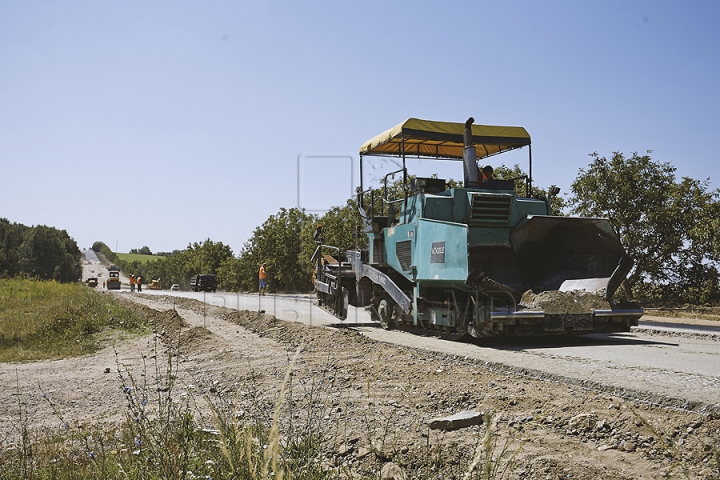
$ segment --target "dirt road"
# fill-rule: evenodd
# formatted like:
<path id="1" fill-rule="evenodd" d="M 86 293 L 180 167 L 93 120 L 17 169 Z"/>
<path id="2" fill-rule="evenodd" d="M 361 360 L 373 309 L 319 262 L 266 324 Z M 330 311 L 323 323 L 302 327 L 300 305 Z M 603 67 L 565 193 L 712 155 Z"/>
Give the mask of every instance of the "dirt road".
<path id="1" fill-rule="evenodd" d="M 282 322 L 267 314 L 210 307 L 192 299 L 142 294 L 131 296 L 156 324 L 157 336 L 120 342 L 90 357 L 0 367 L 0 380 L 4 386 L 0 403 L 0 439 L 17 434 L 19 404 L 25 406 L 30 425 L 61 428 L 63 422 L 96 422 L 122 419 L 124 401 L 117 370 L 153 381 L 154 361 L 173 351 L 178 361 L 178 397 L 192 395 L 198 402 L 198 421 L 212 429 L 212 418 L 202 414 L 204 400 L 234 403 L 236 411 L 262 410 L 271 413 L 291 357 L 301 347 L 293 377 L 296 399 L 309 402 L 308 408 L 320 409 L 325 441 L 324 463 L 328 469 L 344 468 L 346 472 L 375 476 L 388 463 L 395 464 L 406 478 L 427 477 L 428 456 L 441 455 L 430 478 L 462 478 L 472 460 L 484 427 L 473 427 L 447 432 L 427 430 L 430 419 L 467 410 L 494 412 L 494 431 L 501 444 L 510 438 L 510 451 L 520 448 L 509 478 L 559 479 L 661 478 L 668 473 L 686 473 L 688 478 L 718 478 L 717 452 L 720 435 L 720 417 L 712 409 L 693 405 L 694 411 L 655 406 L 643 398 L 626 397 L 627 391 L 600 387 L 600 382 L 580 382 L 553 375 L 540 376 L 506 362 L 486 361 L 461 352 L 440 352 L 422 342 L 433 340 L 408 335 L 408 345 L 385 341 L 377 328 L 377 339 L 349 328 L 333 329 L 312 327 L 296 322 Z M 514 357 L 534 348 L 493 348 L 504 357 Z M 545 347 L 546 356 L 529 354 L 538 363 L 551 361 L 552 348 Z M 613 349 L 612 344 L 594 347 Z M 657 344 L 648 348 L 667 348 Z"/>
<path id="2" fill-rule="evenodd" d="M 347 326 L 374 340 L 469 358 L 537 378 L 549 378 L 592 388 L 627 398 L 641 399 L 650 403 L 691 410 L 720 412 L 720 333 L 676 333 L 667 329 L 638 329 L 628 334 L 606 334 L 588 335 L 572 339 L 541 338 L 532 340 L 488 341 L 478 344 L 451 342 L 429 337 L 421 337 L 403 332 L 382 330 L 364 310 L 350 307 L 348 320 L 341 322 L 324 311 L 314 306 L 309 296 L 270 296 L 261 298 L 256 295 L 229 294 L 219 292 L 215 294 L 194 294 L 190 292 L 171 292 L 175 298 L 194 298 L 207 304 L 227 307 L 240 310 L 263 310 L 283 320 L 302 322 L 314 326 Z M 709 320 L 692 320 L 693 324 L 720 324 Z M 661 317 L 651 317 L 656 322 L 670 319 Z M 689 321 L 676 319 L 671 321 Z"/>

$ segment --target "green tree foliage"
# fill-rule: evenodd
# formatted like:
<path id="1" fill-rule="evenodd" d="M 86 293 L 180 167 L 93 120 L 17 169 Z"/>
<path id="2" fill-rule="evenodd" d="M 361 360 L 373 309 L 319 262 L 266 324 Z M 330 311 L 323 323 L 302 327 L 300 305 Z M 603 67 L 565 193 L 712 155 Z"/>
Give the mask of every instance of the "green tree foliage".
<path id="1" fill-rule="evenodd" d="M 299 209 L 282 209 L 275 215 L 269 217 L 263 225 L 255 229 L 252 236 L 244 245 L 238 258 L 229 259 L 220 266 L 218 273 L 222 288 L 229 290 L 258 291 L 258 269 L 263 262 L 267 263 L 269 279 L 269 289 L 277 291 L 310 291 L 312 287 L 311 279 L 314 265 L 311 261 L 311 257 L 317 245 L 313 239 L 313 235 L 318 224 L 323 226 L 324 244 L 339 247 L 342 256 L 347 249 L 354 248 L 356 240 L 355 235 L 357 225 L 363 225 L 354 200 L 349 200 L 345 206 L 332 208 L 322 216 L 309 214 Z M 364 245 L 364 234 L 359 237 L 360 246 Z M 328 249 L 322 253 L 337 254 L 335 250 Z"/>
<path id="2" fill-rule="evenodd" d="M 10 223 L 6 218 L 0 218 L 0 276 L 7 277 L 14 277 L 21 274 L 20 260 L 21 262 L 20 249 L 26 232 L 30 227 L 15 223 Z"/>
<path id="3" fill-rule="evenodd" d="M 137 275 L 140 274 L 143 278 L 148 279 L 159 278 L 163 286 L 166 288 L 173 284 L 179 284 L 185 289 L 189 289 L 189 281 L 192 276 L 198 273 L 217 273 L 215 272 L 195 272 L 189 258 L 192 254 L 185 250 L 180 251 L 176 251 L 170 254 L 165 254 L 164 258 L 151 262 L 146 262 L 142 263 L 136 261 L 124 268 L 123 271 Z"/>
<path id="4" fill-rule="evenodd" d="M 228 260 L 233 258 L 233 253 L 231 248 L 221 242 L 213 242 L 210 238 L 201 243 L 195 242 L 182 251 L 176 251 L 165 257 L 152 262 L 119 262 L 118 266 L 127 274 L 140 275 L 148 284 L 151 279 L 158 278 L 165 287 L 177 283 L 187 290 L 189 287 L 189 281 L 192 276 L 198 274 L 217 274 L 221 282 L 223 277 L 219 275 L 221 265 Z"/>
<path id="5" fill-rule="evenodd" d="M 104 243 L 100 241 L 96 241 L 91 248 L 94 252 L 102 254 L 107 260 L 113 263 L 118 264 L 119 260 L 118 256 Z"/>
<path id="6" fill-rule="evenodd" d="M 720 259 L 717 233 L 720 191 L 709 191 L 709 182 L 685 178 L 677 181 L 675 174 L 676 168 L 670 164 L 653 161 L 649 154 L 639 156 L 635 151 L 629 159 L 619 152 L 614 152 L 610 159 L 592 153 L 593 161 L 587 170 L 581 169 L 571 188 L 574 196 L 570 200 L 574 213 L 586 216 L 607 217 L 618 233 L 628 253 L 636 262 L 627 282 L 636 294 L 669 300 L 693 302 L 717 301 L 720 297 L 718 286 L 718 263 Z"/>
<path id="7" fill-rule="evenodd" d="M 258 269 L 263 262 L 267 262 L 268 278 L 268 288 L 272 290 L 293 291 L 306 291 L 310 289 L 311 270 L 308 259 L 303 255 L 305 251 L 302 242 L 302 231 L 315 222 L 316 217 L 300 209 L 294 208 L 289 209 L 281 208 L 280 212 L 270 217 L 259 227 L 255 229 L 251 238 L 245 243 L 238 259 L 229 260 L 222 265 L 220 279 L 224 289 L 255 291 L 258 285 Z"/>
<path id="8" fill-rule="evenodd" d="M 196 242 L 188 245 L 186 249 L 181 251 L 177 250 L 167 253 L 163 253 L 164 257 L 151 262 L 129 261 L 123 261 L 118 257 L 102 242 L 95 242 L 92 247 L 94 251 L 101 253 L 110 261 L 116 264 L 125 275 L 142 276 L 146 285 L 153 279 L 160 279 L 165 288 L 175 283 L 188 290 L 191 276 L 198 274 L 216 274 L 222 282 L 221 267 L 226 261 L 233 259 L 233 253 L 231 248 L 221 242 L 215 242 L 207 238 L 203 243 Z M 142 248 L 134 252 L 146 254 Z"/>
<path id="9" fill-rule="evenodd" d="M 80 252 L 76 242 L 71 238 L 65 230 L 59 230 L 53 227 L 41 226 L 28 227 L 17 223 L 11 223 L 6 219 L 0 218 L 0 276 L 7 277 L 24 276 L 46 280 L 55 280 L 61 282 L 75 282 L 81 277 Z"/>
<path id="10" fill-rule="evenodd" d="M 137 249 L 131 249 L 129 253 L 131 254 L 152 255 L 153 255 L 152 251 L 146 246 L 141 247 L 143 248 Z"/>
<path id="11" fill-rule="evenodd" d="M 317 225 L 321 225 L 323 233 L 323 240 L 325 244 L 338 247 L 342 253 L 349 249 L 353 249 L 357 246 L 362 248 L 366 245 L 367 239 L 362 233 L 363 229 L 363 222 L 357 207 L 357 202 L 351 199 L 347 201 L 346 205 L 342 207 L 333 207 L 314 222 L 308 222 L 303 232 L 303 244 L 305 247 L 305 252 L 310 254 L 305 256 L 308 260 L 314 251 L 316 246 L 313 236 Z M 360 227 L 360 236 L 356 235 L 357 227 Z"/>
<path id="12" fill-rule="evenodd" d="M 243 257 L 241 253 L 240 258 L 234 258 L 228 259 L 220 265 L 217 275 L 218 275 L 219 288 L 230 291 L 256 291 L 258 286 L 256 277 L 258 276 L 259 265 L 256 265 L 251 259 Z M 245 246 L 249 245 L 246 242 Z"/>
<path id="13" fill-rule="evenodd" d="M 214 242 L 208 238 L 202 243 L 195 242 L 191 245 L 182 253 L 184 265 L 188 272 L 193 272 L 190 276 L 197 274 L 215 274 L 222 263 L 229 258 L 233 258 L 233 253 L 231 248 L 221 242 Z"/>
<path id="14" fill-rule="evenodd" d="M 362 226 L 362 221 L 355 201 L 348 201 L 344 207 L 333 207 L 317 220 L 316 224 L 322 226 L 323 235 L 323 239 L 326 244 L 336 246 L 343 252 L 356 247 L 356 238 L 355 234 L 357 225 Z M 309 221 L 304 233 L 305 238 L 313 243 L 312 236 L 315 231 L 315 224 Z"/>

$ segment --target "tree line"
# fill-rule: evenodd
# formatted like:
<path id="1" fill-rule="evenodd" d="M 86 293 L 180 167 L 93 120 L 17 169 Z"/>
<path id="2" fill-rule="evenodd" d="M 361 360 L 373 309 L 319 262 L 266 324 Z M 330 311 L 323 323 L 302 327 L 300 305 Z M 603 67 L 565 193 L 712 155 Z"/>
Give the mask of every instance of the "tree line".
<path id="1" fill-rule="evenodd" d="M 208 239 L 190 244 L 184 250 L 164 253 L 164 257 L 151 261 L 123 261 L 102 242 L 95 242 L 92 248 L 117 265 L 127 275 L 142 276 L 147 284 L 150 279 L 159 278 L 165 288 L 173 284 L 178 284 L 184 289 L 189 289 L 190 278 L 197 273 L 218 275 L 219 288 L 228 291 L 257 291 L 259 266 L 266 262 L 270 276 L 268 284 L 270 290 L 292 292 L 309 292 L 312 288 L 310 258 L 316 245 L 311 237 L 319 220 L 325 222 L 328 240 L 345 250 L 355 245 L 351 241 L 352 233 L 346 232 L 346 224 L 349 219 L 361 220 L 352 200 L 346 207 L 336 207 L 321 217 L 309 214 L 298 208 L 284 209 L 269 217 L 264 224 L 254 230 L 253 235 L 245 244 L 237 258 L 228 245 Z"/>
<path id="2" fill-rule="evenodd" d="M 567 196 L 550 196 L 547 190 L 533 186 L 532 196 L 550 199 L 553 213 L 608 218 L 635 264 L 623 288 L 628 296 L 653 301 L 700 303 L 720 302 L 719 270 L 720 266 L 720 190 L 710 190 L 709 180 L 700 181 L 685 177 L 677 179 L 675 167 L 668 163 L 653 161 L 648 151 L 645 155 L 634 153 L 628 157 L 618 151 L 608 158 L 592 153 L 590 166 L 580 170 Z M 310 260 L 316 246 L 312 236 L 318 224 L 322 224 L 325 243 L 336 246 L 342 251 L 364 245 L 365 235 L 355 236 L 356 226 L 363 224 L 355 200 L 350 198 L 345 206 L 333 208 L 322 215 L 314 215 L 297 208 L 282 208 L 256 229 L 236 257 L 228 245 L 207 240 L 189 245 L 185 250 L 172 252 L 162 259 L 146 263 L 134 262 L 120 267 L 126 272 L 140 274 L 147 279 L 160 277 L 165 286 L 175 282 L 188 289 L 190 276 L 199 273 L 217 273 L 220 288 L 229 291 L 257 291 L 258 267 L 265 261 L 269 267 L 269 289 L 279 291 L 311 291 L 313 266 Z M 495 169 L 496 179 L 516 179 L 516 189 L 521 195 L 525 194 L 524 172 L 516 165 L 512 168 L 500 166 Z M 376 188 L 375 194 L 398 199 L 403 190 L 402 181 L 396 181 L 386 188 Z M 460 182 L 449 180 L 450 186 L 461 186 Z"/>
<path id="3" fill-rule="evenodd" d="M 70 237 L 66 231 L 42 225 L 29 227 L 22 224 L 9 222 L 7 218 L 0 218 L 0 277 L 6 278 L 19 277 L 36 278 L 42 280 L 53 280 L 64 283 L 77 281 L 81 278 L 82 270 L 80 263 L 80 251 L 76 242 Z"/>
<path id="4" fill-rule="evenodd" d="M 92 249 L 103 256 L 110 262 L 115 264 L 127 275 L 141 276 L 147 284 L 153 279 L 159 279 L 166 288 L 175 283 L 179 284 L 185 289 L 189 289 L 189 281 L 191 276 L 201 273 L 217 273 L 219 267 L 222 262 L 233 257 L 232 249 L 221 242 L 214 242 L 208 239 L 203 242 L 190 244 L 186 249 L 169 252 L 163 252 L 156 260 L 146 261 L 133 260 L 129 261 L 123 260 L 118 256 L 103 242 L 97 241 L 93 244 Z"/>
<path id="5" fill-rule="evenodd" d="M 580 170 L 567 197 L 550 196 L 553 213 L 608 218 L 635 265 L 623 287 L 627 294 L 640 299 L 673 303 L 720 303 L 720 189 L 711 190 L 709 181 L 676 176 L 677 169 L 671 164 L 653 161 L 649 151 L 642 156 L 636 152 L 628 156 L 616 151 L 608 158 L 593 153 L 588 167 Z M 338 247 L 340 251 L 365 246 L 365 235 L 355 236 L 356 226 L 363 224 L 354 198 L 341 207 L 335 207 L 322 215 L 311 214 L 297 208 L 282 208 L 255 229 L 236 256 L 228 245 L 208 239 L 188 245 L 186 249 L 161 253 L 164 257 L 152 262 L 122 262 L 103 242 L 96 242 L 92 249 L 103 254 L 127 274 L 139 275 L 146 279 L 160 278 L 164 286 L 176 283 L 187 289 L 190 277 L 199 273 L 218 274 L 220 288 L 229 291 L 257 291 L 257 271 L 263 262 L 268 263 L 269 289 L 277 291 L 311 291 L 313 266 L 310 259 L 316 247 L 313 237 L 317 224 L 323 225 L 325 243 Z M 77 282 L 82 275 L 79 247 L 66 231 L 42 225 L 29 227 L 0 218 L 0 277 L 22 276 L 62 282 Z M 403 193 L 402 181 L 395 181 L 386 188 L 375 188 L 375 194 L 398 199 Z M 497 179 L 521 178 L 525 173 L 516 165 L 512 169 L 501 165 L 494 170 Z M 532 196 L 548 198 L 548 191 L 533 186 Z M 524 196 L 526 183 L 518 179 L 515 189 Z M 148 247 L 144 246 L 135 253 L 153 254 Z M 450 187 L 461 186 L 460 182 L 448 180 Z"/>
<path id="6" fill-rule="evenodd" d="M 696 180 L 688 177 L 676 178 L 676 168 L 669 163 L 652 161 L 649 150 L 644 156 L 634 152 L 629 158 L 617 151 L 609 159 L 592 153 L 593 160 L 587 169 L 581 169 L 572 186 L 571 204 L 573 213 L 578 215 L 607 217 L 618 233 L 625 248 L 635 265 L 624 285 L 636 298 L 677 303 L 716 303 L 720 301 L 719 269 L 720 265 L 720 189 L 710 190 L 709 180 Z"/>

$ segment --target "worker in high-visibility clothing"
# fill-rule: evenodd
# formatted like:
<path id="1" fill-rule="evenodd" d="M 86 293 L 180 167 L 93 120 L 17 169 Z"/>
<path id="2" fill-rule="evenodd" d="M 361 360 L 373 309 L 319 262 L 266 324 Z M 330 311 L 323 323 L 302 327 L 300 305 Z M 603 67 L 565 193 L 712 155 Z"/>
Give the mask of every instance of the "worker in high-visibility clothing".
<path id="1" fill-rule="evenodd" d="M 478 179 L 481 183 L 489 180 L 493 180 L 494 178 L 493 179 L 494 170 L 492 166 L 488 165 L 478 171 Z"/>
<path id="2" fill-rule="evenodd" d="M 135 278 L 133 274 L 129 275 L 130 291 L 133 292 L 135 291 Z"/>
<path id="3" fill-rule="evenodd" d="M 259 270 L 259 295 L 265 295 L 267 286 L 267 274 L 266 263 L 263 262 Z"/>

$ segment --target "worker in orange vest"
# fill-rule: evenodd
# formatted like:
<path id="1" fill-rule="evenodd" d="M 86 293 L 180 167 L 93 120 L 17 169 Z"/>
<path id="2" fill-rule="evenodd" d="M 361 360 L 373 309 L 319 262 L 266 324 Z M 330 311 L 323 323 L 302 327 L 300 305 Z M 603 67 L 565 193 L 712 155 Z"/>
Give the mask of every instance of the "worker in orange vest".
<path id="1" fill-rule="evenodd" d="M 265 291 L 267 287 L 267 276 L 266 263 L 263 263 L 260 268 L 259 271 L 259 295 L 266 295 Z"/>
<path id="2" fill-rule="evenodd" d="M 140 276 L 139 275 L 136 279 L 137 291 L 139 292 L 143 291 L 141 290 L 142 282 L 142 277 Z"/>
<path id="3" fill-rule="evenodd" d="M 130 291 L 133 292 L 135 291 L 135 279 L 133 275 L 131 274 L 130 276 L 129 274 Z"/>
<path id="4" fill-rule="evenodd" d="M 494 170 L 492 166 L 488 165 L 481 170 L 479 170 L 479 180 L 480 182 L 484 182 L 489 180 L 493 180 L 493 176 Z"/>

